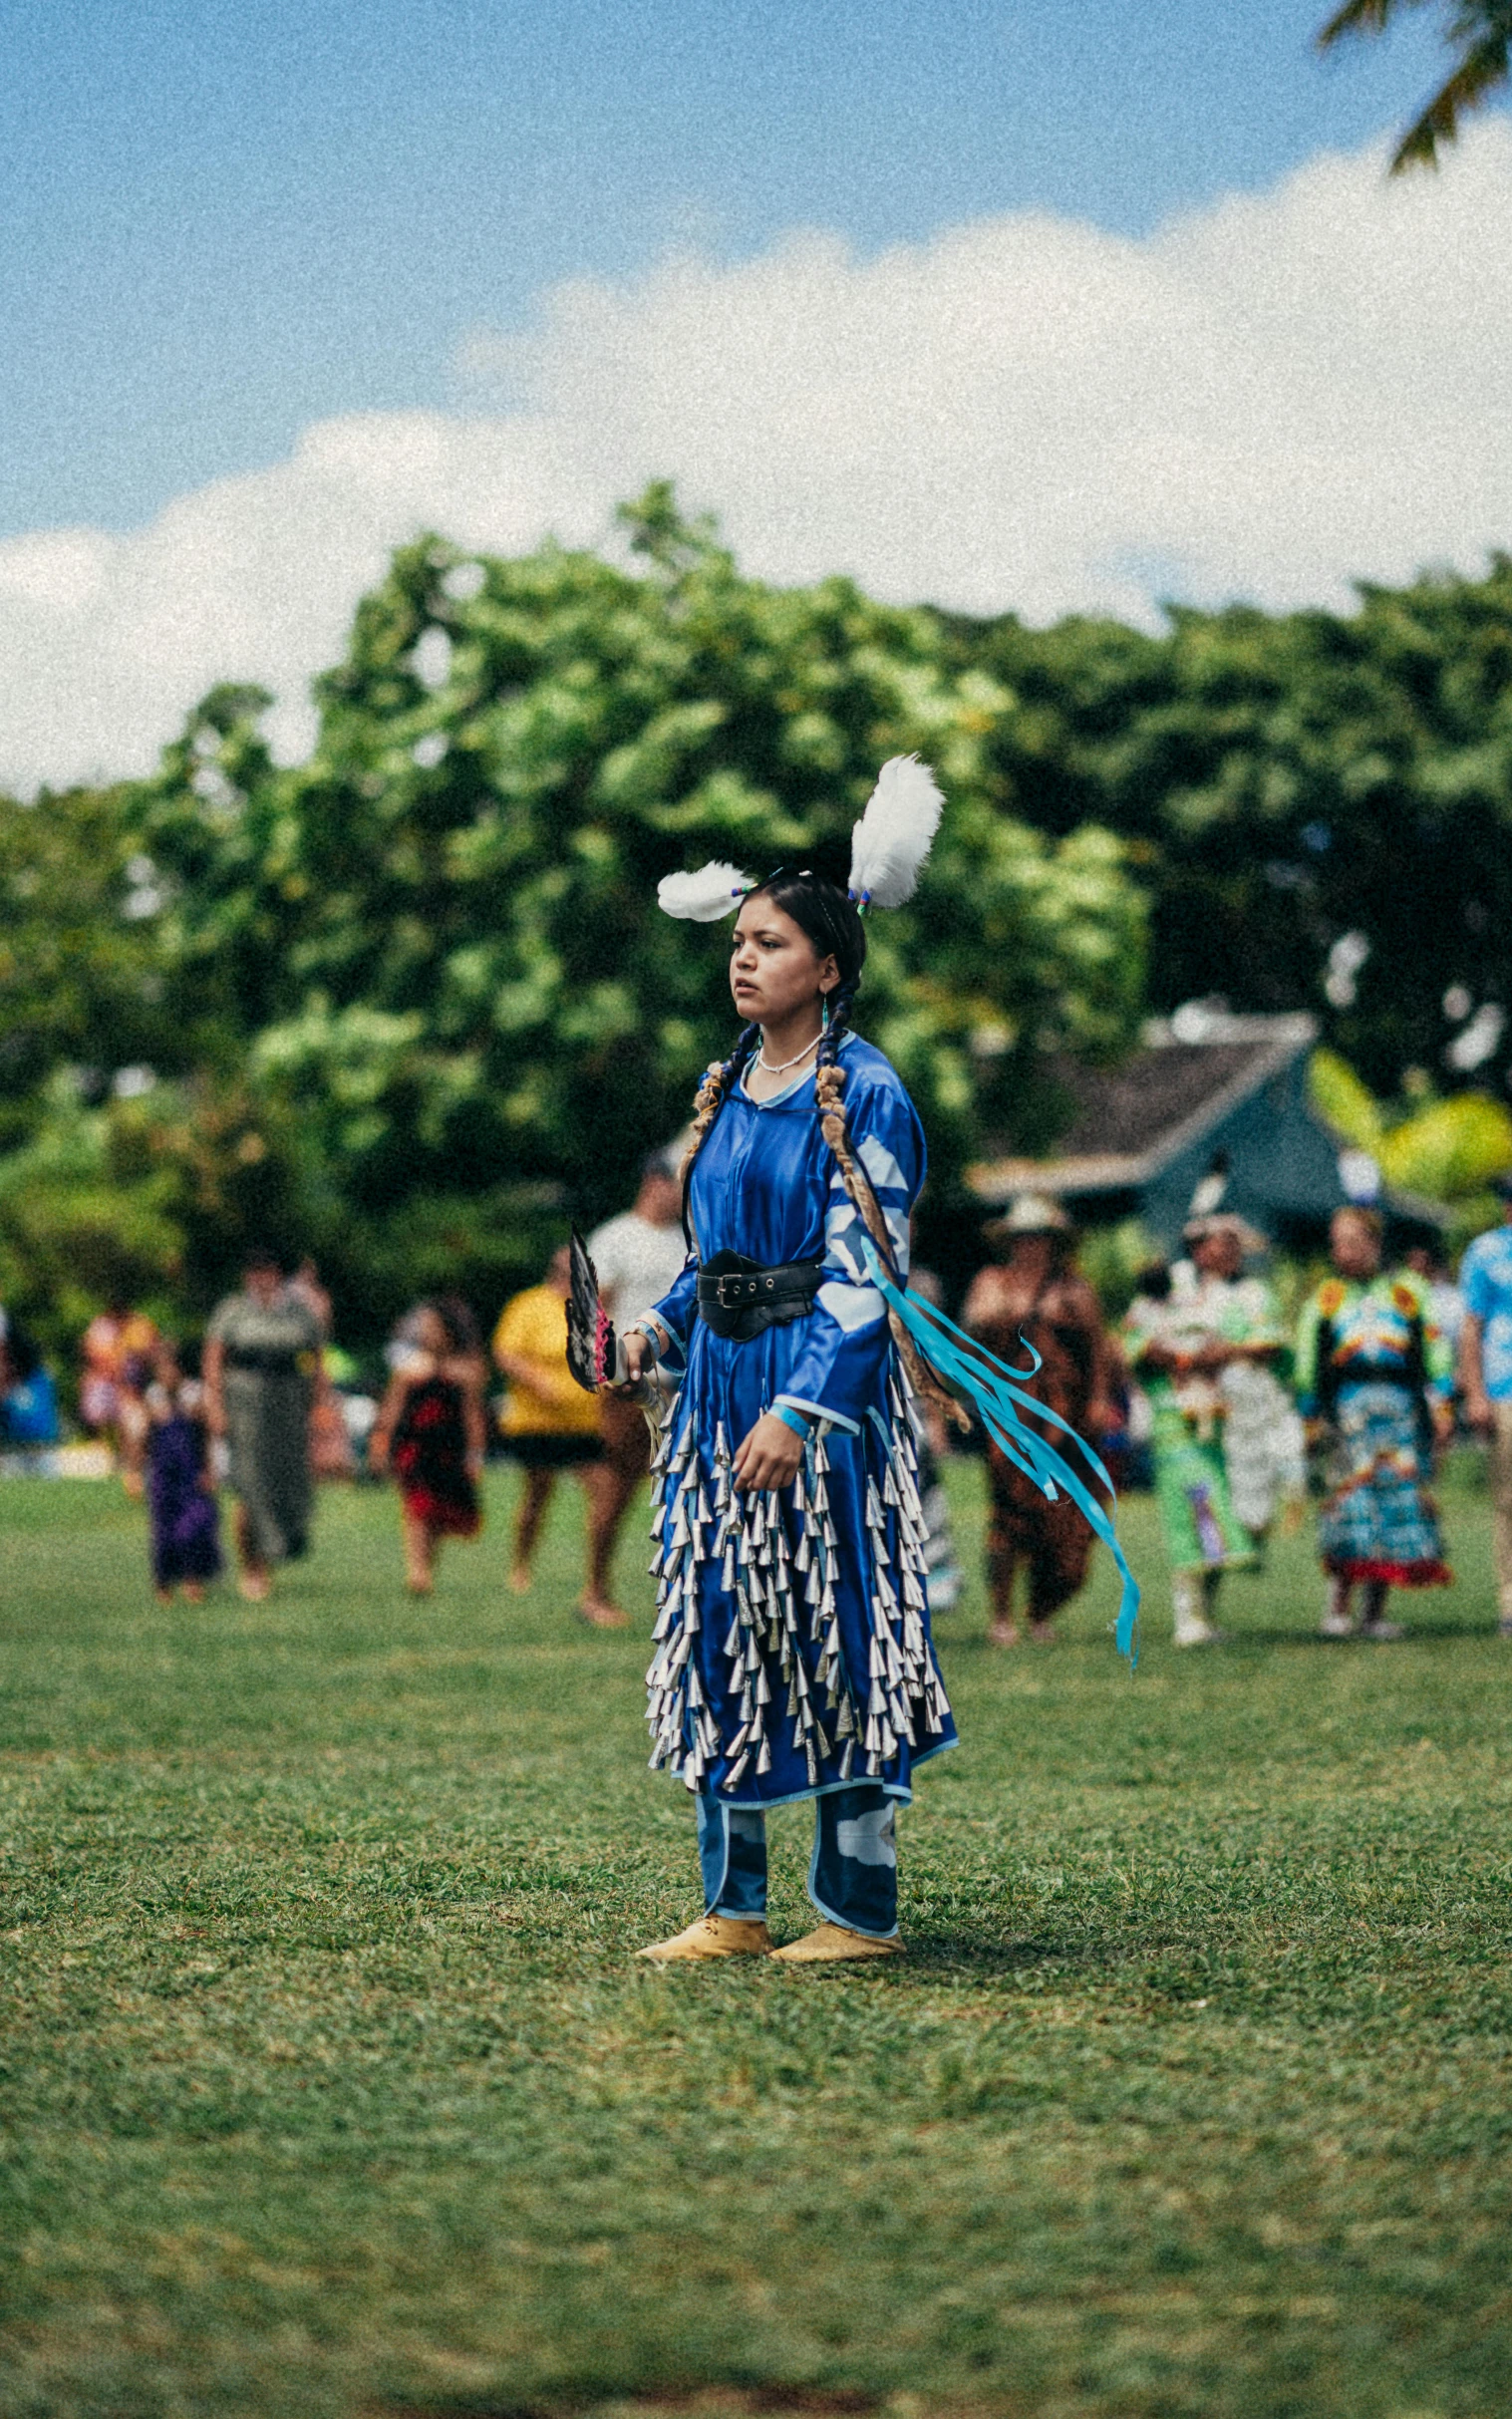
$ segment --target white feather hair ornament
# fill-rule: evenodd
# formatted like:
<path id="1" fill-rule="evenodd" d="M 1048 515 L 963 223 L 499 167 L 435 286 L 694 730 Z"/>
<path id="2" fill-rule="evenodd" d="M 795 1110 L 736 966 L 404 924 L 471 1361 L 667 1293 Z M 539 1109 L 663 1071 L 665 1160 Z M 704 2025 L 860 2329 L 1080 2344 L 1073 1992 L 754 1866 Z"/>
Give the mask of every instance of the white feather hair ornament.
<path id="1" fill-rule="evenodd" d="M 895 907 L 913 895 L 921 867 L 927 857 L 941 817 L 944 799 L 930 767 L 913 755 L 895 756 L 884 763 L 861 819 L 853 827 L 849 895 L 859 906 Z"/>
<path id="2" fill-rule="evenodd" d="M 751 877 L 726 861 L 710 861 L 696 871 L 671 874 L 661 879 L 658 886 L 658 903 L 663 911 L 677 919 L 709 923 L 735 912 L 744 896 L 754 885 Z"/>

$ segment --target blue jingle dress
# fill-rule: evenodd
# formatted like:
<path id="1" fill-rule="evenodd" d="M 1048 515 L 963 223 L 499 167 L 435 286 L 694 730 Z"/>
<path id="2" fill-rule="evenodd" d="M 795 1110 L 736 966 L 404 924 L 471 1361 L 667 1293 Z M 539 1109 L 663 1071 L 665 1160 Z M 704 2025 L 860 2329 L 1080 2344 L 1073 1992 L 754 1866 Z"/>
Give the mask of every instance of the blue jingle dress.
<path id="1" fill-rule="evenodd" d="M 724 1103 L 694 1164 L 689 1218 L 701 1258 L 729 1249 L 768 1266 L 820 1260 L 823 1278 L 809 1314 L 743 1343 L 718 1337 L 697 1313 L 695 1260 L 653 1314 L 674 1341 L 661 1365 L 679 1387 L 653 1472 L 659 1613 L 648 1684 L 653 1767 L 665 1766 L 705 1801 L 752 1810 L 871 1783 L 869 1794 L 907 1801 L 913 1766 L 956 1742 L 956 1731 L 930 1638 L 914 1430 L 883 1297 L 867 1276 L 861 1224 L 821 1130 L 811 1070 L 774 1098 L 756 1103 L 739 1086 Z M 910 1213 L 924 1181 L 926 1150 L 917 1113 L 888 1059 L 858 1037 L 846 1035 L 839 1053 L 851 1149 L 871 1177 L 901 1274 L 908 1269 Z M 740 1495 L 733 1485 L 732 1459 L 757 1417 L 787 1404 L 815 1423 L 791 1487 Z"/>

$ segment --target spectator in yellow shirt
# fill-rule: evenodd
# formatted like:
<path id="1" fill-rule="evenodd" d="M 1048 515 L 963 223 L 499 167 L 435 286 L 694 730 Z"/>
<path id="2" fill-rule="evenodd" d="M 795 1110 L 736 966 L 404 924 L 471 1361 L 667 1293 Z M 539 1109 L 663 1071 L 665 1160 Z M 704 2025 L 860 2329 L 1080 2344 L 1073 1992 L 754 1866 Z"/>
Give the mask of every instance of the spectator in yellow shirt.
<path id="1" fill-rule="evenodd" d="M 582 1389 L 571 1376 L 566 1360 L 566 1302 L 570 1286 L 568 1249 L 564 1246 L 553 1255 L 542 1283 L 513 1297 L 505 1306 L 492 1338 L 493 1361 L 509 1387 L 499 1424 L 504 1451 L 522 1466 L 524 1481 L 516 1521 L 510 1587 L 518 1594 L 529 1590 L 534 1550 L 559 1469 L 577 1467 L 592 1492 L 591 1467 L 602 1453 L 598 1398 Z"/>

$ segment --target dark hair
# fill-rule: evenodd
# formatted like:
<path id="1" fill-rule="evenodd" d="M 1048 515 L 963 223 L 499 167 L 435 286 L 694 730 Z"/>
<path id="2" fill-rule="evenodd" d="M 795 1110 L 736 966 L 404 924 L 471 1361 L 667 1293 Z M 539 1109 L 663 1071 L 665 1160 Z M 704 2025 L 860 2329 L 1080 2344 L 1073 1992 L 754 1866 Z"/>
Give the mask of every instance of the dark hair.
<path id="1" fill-rule="evenodd" d="M 445 1329 L 452 1352 L 461 1355 L 473 1355 L 481 1349 L 478 1326 L 470 1307 L 462 1297 L 454 1292 L 430 1300 L 423 1306 L 434 1311 Z"/>
<path id="2" fill-rule="evenodd" d="M 12 1315 L 0 1341 L 0 1347 L 9 1364 L 12 1381 L 25 1384 L 37 1373 L 42 1361 L 40 1349 L 26 1327 Z"/>
<path id="3" fill-rule="evenodd" d="M 1156 1302 L 1168 1301 L 1174 1288 L 1169 1264 L 1162 1260 L 1155 1260 L 1141 1268 L 1134 1280 L 1134 1289 L 1137 1296 Z"/>
<path id="4" fill-rule="evenodd" d="M 792 871 L 781 869 L 747 893 L 747 899 L 765 895 L 805 933 L 819 958 L 834 955 L 842 988 L 858 989 L 867 951 L 864 923 L 855 903 L 827 877 L 807 869 Z"/>

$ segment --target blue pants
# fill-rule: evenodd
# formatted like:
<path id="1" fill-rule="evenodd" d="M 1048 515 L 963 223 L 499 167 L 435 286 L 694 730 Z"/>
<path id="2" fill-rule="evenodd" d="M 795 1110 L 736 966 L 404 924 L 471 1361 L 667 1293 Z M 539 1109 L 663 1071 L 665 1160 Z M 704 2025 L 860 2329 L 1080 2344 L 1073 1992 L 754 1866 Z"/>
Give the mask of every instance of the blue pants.
<path id="1" fill-rule="evenodd" d="M 894 1805 L 879 1782 L 866 1781 L 816 1796 L 814 1845 L 808 1880 L 808 1895 L 822 1918 L 873 1938 L 892 1938 L 897 1932 L 897 1883 Z M 763 1921 L 766 1911 L 767 1865 L 764 1813 L 758 1809 L 731 1807 L 711 1794 L 699 1795 L 699 1845 L 707 1912 L 747 1921 Z"/>

